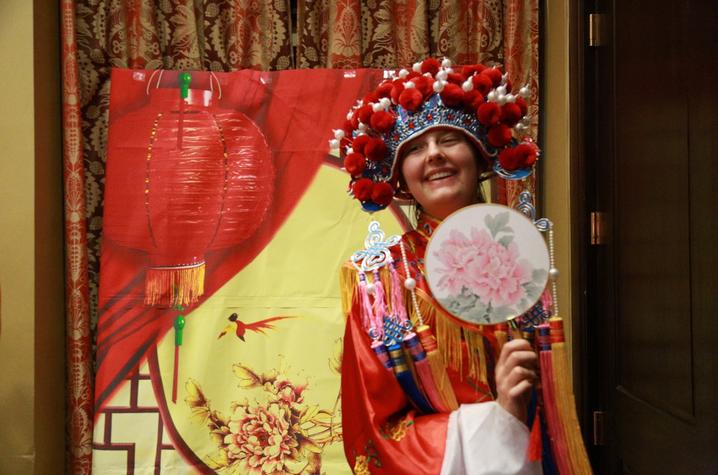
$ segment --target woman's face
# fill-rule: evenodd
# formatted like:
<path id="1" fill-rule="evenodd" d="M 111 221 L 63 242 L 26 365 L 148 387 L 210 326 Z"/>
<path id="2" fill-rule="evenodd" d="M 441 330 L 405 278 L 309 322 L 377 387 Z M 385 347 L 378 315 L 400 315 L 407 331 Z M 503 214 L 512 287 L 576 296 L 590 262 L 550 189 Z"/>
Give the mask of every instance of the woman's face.
<path id="1" fill-rule="evenodd" d="M 479 173 L 475 150 L 462 132 L 450 129 L 433 129 L 406 143 L 402 148 L 401 174 L 408 190 L 425 211 L 438 219 L 442 219 L 459 209 L 477 202 L 477 193 Z"/>

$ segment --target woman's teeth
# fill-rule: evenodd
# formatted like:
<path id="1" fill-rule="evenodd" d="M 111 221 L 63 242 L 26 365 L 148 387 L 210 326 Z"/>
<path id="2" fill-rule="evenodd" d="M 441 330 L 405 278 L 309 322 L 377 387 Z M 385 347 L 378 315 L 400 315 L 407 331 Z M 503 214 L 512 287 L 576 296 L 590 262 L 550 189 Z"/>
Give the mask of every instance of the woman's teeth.
<path id="1" fill-rule="evenodd" d="M 427 179 L 429 181 L 433 181 L 441 179 L 452 176 L 455 174 L 452 172 L 442 172 L 440 173 L 430 175 Z"/>

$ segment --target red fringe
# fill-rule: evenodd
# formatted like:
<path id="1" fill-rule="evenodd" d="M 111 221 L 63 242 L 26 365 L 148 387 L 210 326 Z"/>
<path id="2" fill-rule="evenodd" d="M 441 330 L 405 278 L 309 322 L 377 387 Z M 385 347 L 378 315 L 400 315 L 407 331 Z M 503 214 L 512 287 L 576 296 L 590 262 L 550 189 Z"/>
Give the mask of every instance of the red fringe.
<path id="1" fill-rule="evenodd" d="M 537 405 L 531 430 L 529 442 L 527 450 L 527 457 L 529 461 L 540 461 L 543 449 L 542 444 L 540 414 L 540 406 Z"/>

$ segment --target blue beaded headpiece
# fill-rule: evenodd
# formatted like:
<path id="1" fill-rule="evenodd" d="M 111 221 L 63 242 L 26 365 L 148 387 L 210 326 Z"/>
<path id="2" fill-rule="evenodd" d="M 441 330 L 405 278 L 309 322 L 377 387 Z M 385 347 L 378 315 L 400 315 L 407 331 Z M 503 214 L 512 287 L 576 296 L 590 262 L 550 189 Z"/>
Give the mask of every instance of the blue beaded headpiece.
<path id="1" fill-rule="evenodd" d="M 517 140 L 512 132 L 523 133 L 528 129 L 525 98 L 529 95 L 528 88 L 522 87 L 517 94 L 512 93 L 507 76 L 498 69 L 476 64 L 452 69 L 450 60 L 444 59 L 441 63 L 431 58 L 414 65 L 413 72 L 402 70 L 383 82 L 349 111 L 344 128 L 334 131 L 335 138 L 330 141 L 330 148 L 339 148 L 346 169 L 352 176 L 349 192 L 360 201 L 364 210 L 371 212 L 385 208 L 398 191 L 398 157 L 404 144 L 433 128 L 451 128 L 464 132 L 491 164 L 495 173 L 505 179 L 521 179 L 530 175 L 539 150 L 530 139 Z"/>

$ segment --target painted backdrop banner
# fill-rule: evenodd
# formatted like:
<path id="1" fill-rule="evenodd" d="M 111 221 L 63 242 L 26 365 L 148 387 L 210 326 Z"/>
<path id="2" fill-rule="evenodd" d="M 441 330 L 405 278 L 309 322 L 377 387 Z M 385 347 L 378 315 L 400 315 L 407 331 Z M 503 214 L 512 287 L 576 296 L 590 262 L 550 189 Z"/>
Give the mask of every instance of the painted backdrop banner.
<path id="1" fill-rule="evenodd" d="M 350 473 L 342 452 L 339 378 L 343 329 L 338 281 L 339 265 L 362 246 L 370 218 L 346 194 L 347 179 L 337 158 L 327 154 L 327 140 L 355 100 L 380 80 L 383 70 L 301 70 L 274 72 L 244 71 L 226 73 L 114 70 L 112 78 L 100 287 L 93 465 L 94 473 Z M 397 209 L 378 217 L 387 233 L 400 234 L 404 217 Z"/>

